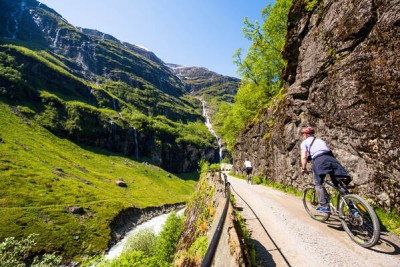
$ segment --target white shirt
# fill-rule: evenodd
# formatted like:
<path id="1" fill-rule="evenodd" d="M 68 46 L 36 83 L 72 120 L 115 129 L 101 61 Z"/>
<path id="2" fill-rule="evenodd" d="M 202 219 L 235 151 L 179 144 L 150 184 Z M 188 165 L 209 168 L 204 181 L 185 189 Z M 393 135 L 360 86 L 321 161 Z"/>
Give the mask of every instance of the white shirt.
<path id="1" fill-rule="evenodd" d="M 252 167 L 251 162 L 247 160 L 246 159 L 245 164 L 246 169 L 248 167 Z"/>
<path id="2" fill-rule="evenodd" d="M 301 150 L 306 150 L 311 156 L 313 160 L 316 156 L 317 156 L 323 153 L 329 152 L 330 150 L 324 141 L 318 138 L 316 138 L 311 147 L 311 149 L 310 150 L 310 146 L 314 138 L 314 136 L 310 136 L 302 142 L 300 146 L 301 148 Z"/>

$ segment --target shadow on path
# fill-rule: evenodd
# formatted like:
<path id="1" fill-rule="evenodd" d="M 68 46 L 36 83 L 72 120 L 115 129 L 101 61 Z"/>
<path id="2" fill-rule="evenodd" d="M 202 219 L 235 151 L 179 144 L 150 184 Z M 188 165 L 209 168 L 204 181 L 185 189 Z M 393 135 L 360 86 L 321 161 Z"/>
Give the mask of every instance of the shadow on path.
<path id="1" fill-rule="evenodd" d="M 261 266 L 265 266 L 272 267 L 277 266 L 272 257 L 272 256 L 266 249 L 258 240 L 252 239 L 251 240 L 251 241 L 254 245 L 256 252 L 256 262 Z"/>

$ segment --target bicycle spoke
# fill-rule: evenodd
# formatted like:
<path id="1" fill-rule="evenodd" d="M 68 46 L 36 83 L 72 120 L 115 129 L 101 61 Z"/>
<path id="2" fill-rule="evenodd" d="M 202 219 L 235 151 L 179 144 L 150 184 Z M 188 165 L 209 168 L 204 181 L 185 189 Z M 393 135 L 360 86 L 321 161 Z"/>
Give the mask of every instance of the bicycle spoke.
<path id="1" fill-rule="evenodd" d="M 379 239 L 380 231 L 379 222 L 372 208 L 367 205 L 361 198 L 355 195 L 348 195 L 344 197 L 346 204 L 342 203 L 341 212 L 344 217 L 344 222 L 343 226 L 353 241 L 364 247 L 370 247 L 374 245 Z"/>
<path id="2" fill-rule="evenodd" d="M 329 218 L 330 214 L 317 212 L 316 209 L 318 205 L 318 198 L 314 188 L 308 188 L 304 190 L 303 195 L 303 204 L 307 212 L 313 219 L 323 222 L 327 220 Z"/>

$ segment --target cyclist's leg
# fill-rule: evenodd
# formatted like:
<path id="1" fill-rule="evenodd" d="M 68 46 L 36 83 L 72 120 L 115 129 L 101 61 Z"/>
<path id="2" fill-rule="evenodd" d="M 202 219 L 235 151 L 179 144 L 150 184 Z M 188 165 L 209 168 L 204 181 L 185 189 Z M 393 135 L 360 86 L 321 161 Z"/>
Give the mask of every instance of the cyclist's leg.
<path id="1" fill-rule="evenodd" d="M 322 186 L 324 178 L 321 178 L 317 181 L 315 181 L 315 189 L 317 193 L 318 197 L 318 201 L 321 206 L 326 206 L 328 205 L 327 201 L 327 197 L 325 196 L 325 192 L 323 184 Z"/>
<path id="2" fill-rule="evenodd" d="M 318 159 L 313 161 L 312 170 L 313 170 L 314 178 L 315 191 L 317 192 L 319 205 L 322 206 L 327 207 L 328 205 L 327 197 L 325 194 L 324 186 L 323 185 L 325 178 L 326 174 L 325 170 L 321 173 L 320 169 L 323 162 L 320 157 Z"/>
<path id="3" fill-rule="evenodd" d="M 316 167 L 314 163 L 313 165 L 313 176 L 315 184 L 315 189 L 317 193 L 319 205 L 322 206 L 328 206 L 327 199 L 327 198 L 325 195 L 325 191 L 323 185 L 324 180 L 326 175 L 324 174 L 318 174 L 317 168 Z"/>

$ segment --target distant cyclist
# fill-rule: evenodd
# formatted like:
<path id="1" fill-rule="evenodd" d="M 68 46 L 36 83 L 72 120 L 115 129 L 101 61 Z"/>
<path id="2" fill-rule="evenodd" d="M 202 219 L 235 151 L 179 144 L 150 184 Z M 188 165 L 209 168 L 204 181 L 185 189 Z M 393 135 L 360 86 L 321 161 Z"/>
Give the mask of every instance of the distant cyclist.
<path id="1" fill-rule="evenodd" d="M 301 174 L 309 173 L 306 168 L 307 161 L 313 160 L 312 168 L 314 175 L 315 185 L 315 189 L 318 195 L 319 206 L 316 210 L 323 213 L 330 213 L 329 207 L 327 201 L 322 185 L 323 185 L 326 174 L 329 174 L 334 184 L 337 185 L 336 177 L 348 177 L 350 182 L 350 176 L 344 168 L 333 155 L 330 149 L 329 149 L 324 141 L 318 138 L 314 137 L 314 128 L 310 127 L 302 129 L 301 133 L 303 134 L 304 141 L 300 144 L 301 150 Z"/>
<path id="2" fill-rule="evenodd" d="M 245 167 L 247 182 L 250 182 L 251 178 L 252 167 L 251 163 L 247 158 L 245 161 Z"/>

